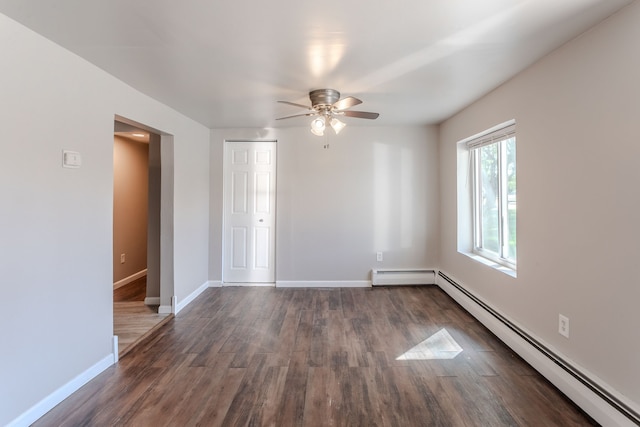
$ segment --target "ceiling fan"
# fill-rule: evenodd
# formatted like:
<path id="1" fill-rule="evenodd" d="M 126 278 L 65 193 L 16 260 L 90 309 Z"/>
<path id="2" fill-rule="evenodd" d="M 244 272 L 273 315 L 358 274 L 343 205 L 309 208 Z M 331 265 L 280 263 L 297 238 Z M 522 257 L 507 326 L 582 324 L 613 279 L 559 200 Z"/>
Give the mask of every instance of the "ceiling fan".
<path id="1" fill-rule="evenodd" d="M 362 103 L 360 99 L 350 96 L 340 99 L 340 94 L 337 90 L 331 89 L 320 89 L 309 92 L 309 97 L 311 101 L 311 107 L 305 105 L 284 101 L 277 102 L 307 109 L 310 112 L 277 118 L 276 120 L 281 120 L 295 117 L 310 116 L 318 116 L 311 122 L 311 132 L 316 135 L 320 136 L 324 135 L 324 131 L 327 124 L 329 124 L 337 135 L 346 125 L 337 118 L 341 116 L 369 119 L 378 119 L 379 113 L 356 111 L 349 110 L 349 108 Z"/>

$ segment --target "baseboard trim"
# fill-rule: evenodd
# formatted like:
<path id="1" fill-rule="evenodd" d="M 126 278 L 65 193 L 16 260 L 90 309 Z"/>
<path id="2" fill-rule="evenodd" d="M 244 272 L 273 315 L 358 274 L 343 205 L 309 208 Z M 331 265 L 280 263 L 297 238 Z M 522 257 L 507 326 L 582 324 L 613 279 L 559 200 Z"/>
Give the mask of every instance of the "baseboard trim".
<path id="1" fill-rule="evenodd" d="M 147 275 L 147 268 L 116 282 L 114 282 L 113 287 L 114 290 L 126 285 L 130 283 Z"/>
<path id="2" fill-rule="evenodd" d="M 174 314 L 178 313 L 196 298 L 203 292 L 210 287 L 209 280 L 201 285 L 189 295 L 175 305 L 175 310 Z"/>
<path id="3" fill-rule="evenodd" d="M 223 287 L 275 287 L 275 283 L 271 282 L 270 283 L 260 282 L 222 282 L 221 285 Z"/>
<path id="4" fill-rule="evenodd" d="M 175 295 L 171 297 L 171 305 L 160 305 L 158 308 L 158 313 L 161 314 L 176 314 L 177 302 L 177 298 Z"/>
<path id="5" fill-rule="evenodd" d="M 276 287 L 279 288 L 356 288 L 371 287 L 371 281 L 276 281 Z"/>
<path id="6" fill-rule="evenodd" d="M 119 347 L 118 349 L 119 340 L 118 336 L 114 335 L 112 338 L 112 344 L 113 364 L 114 364 L 118 363 L 119 359 Z"/>
<path id="7" fill-rule="evenodd" d="M 213 288 L 222 287 L 223 285 L 222 281 L 214 281 L 210 280 L 209 282 L 208 280 L 208 286 Z"/>
<path id="8" fill-rule="evenodd" d="M 88 382 L 114 364 L 114 355 L 110 354 L 68 382 L 46 397 L 8 424 L 7 427 L 18 427 L 29 426 L 40 418 Z"/>
<path id="9" fill-rule="evenodd" d="M 172 307 L 170 306 L 166 306 L 160 305 L 158 308 L 158 313 L 161 314 L 172 314 Z"/>
<path id="10" fill-rule="evenodd" d="M 640 424 L 640 415 L 634 405 L 597 377 L 557 351 L 530 332 L 515 323 L 469 291 L 459 281 L 440 271 L 436 277 L 437 285 L 442 289 L 532 366 L 596 421 L 603 425 L 631 426 Z"/>
<path id="11" fill-rule="evenodd" d="M 160 302 L 160 297 L 146 297 L 144 300 L 144 304 L 147 305 L 160 305 L 161 301 Z"/>

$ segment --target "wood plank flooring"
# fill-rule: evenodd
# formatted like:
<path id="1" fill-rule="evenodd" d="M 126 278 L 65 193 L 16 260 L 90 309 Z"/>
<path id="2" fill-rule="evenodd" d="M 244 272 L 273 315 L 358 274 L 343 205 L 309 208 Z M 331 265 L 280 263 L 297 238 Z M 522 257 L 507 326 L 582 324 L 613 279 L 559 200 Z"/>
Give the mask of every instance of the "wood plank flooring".
<path id="1" fill-rule="evenodd" d="M 211 288 L 130 353 L 36 422 L 35 426 L 389 426 L 584 426 L 597 425 L 437 287 L 395 287 L 366 289 Z"/>
<path id="2" fill-rule="evenodd" d="M 114 290 L 114 335 L 118 336 L 118 351 L 119 357 L 123 357 L 139 343 L 169 320 L 173 316 L 158 313 L 158 306 L 149 306 L 144 303 L 146 295 L 146 277 L 144 277 Z"/>
<path id="3" fill-rule="evenodd" d="M 132 282 L 118 288 L 114 289 L 113 296 L 114 302 L 135 301 L 144 301 L 146 296 L 146 275 Z"/>

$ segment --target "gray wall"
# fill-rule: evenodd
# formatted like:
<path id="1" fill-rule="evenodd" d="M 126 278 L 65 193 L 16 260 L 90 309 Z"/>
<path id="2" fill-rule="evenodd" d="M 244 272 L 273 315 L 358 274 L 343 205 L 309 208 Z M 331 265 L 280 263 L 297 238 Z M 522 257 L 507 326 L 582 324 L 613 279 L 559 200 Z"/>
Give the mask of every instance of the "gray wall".
<path id="1" fill-rule="evenodd" d="M 5 161 L 0 169 L 0 199 L 3 205 L 0 220 L 0 266 L 4 304 L 3 317 L 14 327 L 3 327 L 1 335 L 4 350 L 0 354 L 0 425 L 5 425 L 78 376 L 112 359 L 113 316 L 112 311 L 113 279 L 113 128 L 116 114 L 174 135 L 174 198 L 168 202 L 174 204 L 174 289 L 179 301 L 207 282 L 208 264 L 209 130 L 135 90 L 83 60 L 0 14 L 0 50 L 3 56 L 0 78 L 2 133 L 0 143 Z M 83 163 L 80 169 L 61 168 L 62 149 L 80 151 Z"/>
<path id="2" fill-rule="evenodd" d="M 441 125 L 440 159 L 441 169 L 441 268 L 485 300 L 594 377 L 598 377 L 620 396 L 640 406 L 640 372 L 638 368 L 640 311 L 637 307 L 640 296 L 637 268 L 640 251 L 638 227 L 640 169 L 637 164 L 640 157 L 640 122 L 637 117 L 640 110 L 640 56 L 635 54 L 640 36 L 640 3 L 636 2 L 629 7 L 547 57 Z M 457 186 L 465 173 L 456 174 L 456 142 L 513 117 L 517 122 L 518 271 L 515 279 L 476 262 L 457 251 Z M 570 317 L 570 340 L 558 334 L 558 313 Z"/>
<path id="3" fill-rule="evenodd" d="M 359 127 L 352 120 L 337 138 L 334 134 L 323 138 L 312 135 L 307 127 L 264 130 L 239 129 L 233 130 L 211 130 L 211 200 L 210 279 L 221 281 L 222 232 L 222 154 L 224 139 L 276 139 L 278 152 L 277 185 L 276 280 L 297 282 L 314 281 L 369 281 L 371 268 L 434 267 L 438 266 L 439 230 L 439 199 L 437 127 Z M 384 262 L 376 262 L 376 251 L 384 251 Z M 328 143 L 329 149 L 322 148 Z"/>
<path id="4" fill-rule="evenodd" d="M 147 245 L 147 267 L 146 290 L 146 296 L 151 298 L 160 296 L 160 292 L 161 250 L 161 171 L 161 136 L 151 132 L 149 140 L 148 177 L 149 190 L 148 197 Z"/>

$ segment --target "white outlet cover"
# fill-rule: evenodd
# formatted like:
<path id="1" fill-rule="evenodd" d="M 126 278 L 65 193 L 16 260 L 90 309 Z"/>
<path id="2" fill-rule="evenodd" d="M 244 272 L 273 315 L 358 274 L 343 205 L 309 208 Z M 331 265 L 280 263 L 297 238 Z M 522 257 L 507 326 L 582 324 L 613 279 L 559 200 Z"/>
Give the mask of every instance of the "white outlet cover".
<path id="1" fill-rule="evenodd" d="M 567 338 L 569 338 L 569 318 L 561 314 L 559 314 L 559 322 L 558 331 L 559 333 Z"/>

